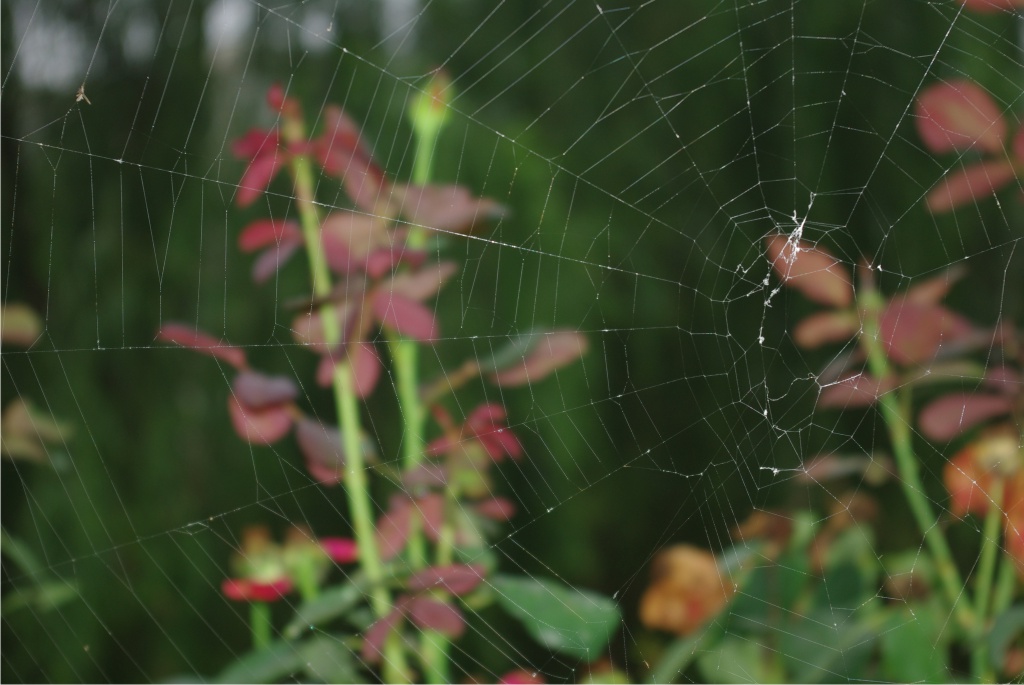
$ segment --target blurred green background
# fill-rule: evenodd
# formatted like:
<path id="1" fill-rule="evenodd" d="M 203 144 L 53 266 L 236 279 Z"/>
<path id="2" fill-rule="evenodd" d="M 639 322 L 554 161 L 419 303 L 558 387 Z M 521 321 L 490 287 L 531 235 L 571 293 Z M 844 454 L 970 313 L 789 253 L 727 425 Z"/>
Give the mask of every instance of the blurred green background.
<path id="1" fill-rule="evenodd" d="M 7 2 L 2 5 L 3 301 L 27 301 L 45 318 L 46 332 L 30 350 L 3 348 L 3 402 L 21 395 L 76 429 L 55 451 L 55 468 L 4 460 L 2 526 L 37 555 L 49 575 L 77 584 L 81 597 L 49 612 L 29 608 L 3 615 L 3 680 L 152 680 L 216 671 L 249 644 L 243 615 L 217 591 L 242 527 L 262 522 L 279 532 L 296 520 L 324 536 L 348 531 L 342 492 L 313 484 L 291 439 L 265 449 L 238 441 L 227 420 L 228 378 L 210 358 L 153 342 L 161 320 L 185 321 L 247 347 L 255 367 L 310 380 L 316 359 L 290 342 L 288 299 L 303 294 L 308 277 L 298 260 L 265 286 L 250 283 L 251 257 L 237 252 L 237 232 L 254 218 L 288 213 L 287 184 L 279 178 L 268 201 L 240 211 L 231 200 L 244 165 L 230 155 L 230 140 L 274 120 L 262 100 L 269 83 L 284 82 L 313 120 L 326 103 L 339 103 L 357 120 L 389 175 L 407 179 L 413 156 L 403 108 L 431 68 L 442 66 L 454 80 L 455 98 L 437 160 L 437 179 L 463 184 L 508 206 L 512 213 L 494 228 L 442 248 L 465 264 L 438 302 L 445 339 L 422 356 L 432 375 L 536 325 L 586 331 L 592 349 L 583 362 L 530 389 L 501 392 L 481 384 L 468 388 L 458 405 L 468 409 L 484 398 L 504 403 L 529 457 L 501 468 L 501 488 L 521 509 L 496 548 L 506 570 L 556 575 L 567 582 L 617 595 L 627 627 L 613 651 L 620 660 L 638 641 L 636 606 L 652 553 L 676 540 L 720 550 L 733 526 L 756 507 L 816 507 L 832 498 L 824 488 L 797 485 L 760 467 L 793 467 L 821 450 L 869 451 L 886 445 L 865 413 L 814 414 L 815 374 L 836 353 L 796 351 L 785 329 L 814 307 L 792 293 L 779 293 L 767 309 L 762 237 L 806 220 L 804 231 L 853 265 L 864 255 L 883 265 L 888 290 L 969 257 L 970 276 L 949 301 L 981 324 L 1019 315 L 1021 301 L 1020 206 L 986 201 L 956 214 L 930 217 L 921 198 L 955 159 L 936 159 L 920 148 L 911 105 L 923 84 L 965 75 L 985 84 L 1015 122 L 1023 83 L 1015 24 L 1005 16 L 965 16 L 956 2 L 623 2 L 611 7 L 575 2 L 307 2 L 268 10 L 248 2 Z M 366 408 L 384 456 L 397 454 L 397 410 L 385 385 Z M 488 631 L 514 631 L 491 615 L 467 648 L 496 673 L 511 665 Z M 551 679 L 571 679 L 574 666 L 537 651 L 525 653 Z M 912 527 L 882 530 L 878 553 L 919 543 Z M 926 451 L 925 478 L 940 502 L 942 454 Z M 32 581 L 4 559 L 5 594 Z M 311 385 L 307 404 L 330 416 L 329 396 Z M 322 202 L 343 203 L 336 186 L 324 178 Z M 903 506 L 888 485 L 876 492 L 891 507 Z M 74 102 L 81 81 L 93 105 Z"/>

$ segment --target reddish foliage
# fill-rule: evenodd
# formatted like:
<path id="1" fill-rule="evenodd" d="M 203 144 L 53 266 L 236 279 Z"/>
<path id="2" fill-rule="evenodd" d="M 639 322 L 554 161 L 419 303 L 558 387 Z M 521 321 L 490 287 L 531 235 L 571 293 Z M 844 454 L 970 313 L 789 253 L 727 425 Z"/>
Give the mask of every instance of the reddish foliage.
<path id="1" fill-rule="evenodd" d="M 940 441 L 949 441 L 964 431 L 992 418 L 1010 413 L 1013 409 L 1014 399 L 1011 395 L 1000 395 L 980 393 L 968 394 L 962 392 L 944 396 L 931 402 L 921 411 L 918 420 L 922 433 L 931 440 Z"/>
<path id="2" fill-rule="evenodd" d="M 456 596 L 466 595 L 473 590 L 482 582 L 485 572 L 484 566 L 476 564 L 455 564 L 453 565 L 427 568 L 414 574 L 407 583 L 407 588 L 413 592 L 437 589 L 442 589 Z"/>
<path id="3" fill-rule="evenodd" d="M 328 537 L 319 539 L 320 546 L 332 561 L 339 564 L 349 564 L 358 560 L 358 546 L 355 540 L 349 538 L 333 537 Z"/>
<path id="4" fill-rule="evenodd" d="M 287 403 L 274 405 L 258 409 L 246 406 L 240 403 L 236 397 L 228 397 L 228 407 L 233 427 L 241 438 L 253 444 L 264 445 L 276 442 L 284 437 L 291 429 L 293 419 L 291 404 Z"/>
<path id="5" fill-rule="evenodd" d="M 821 304 L 837 307 L 848 307 L 853 301 L 852 279 L 848 270 L 824 248 L 816 247 L 804 241 L 795 242 L 788 236 L 779 234 L 767 238 L 767 255 L 776 273 L 783 283 L 800 291 L 805 297 Z"/>
<path id="6" fill-rule="evenodd" d="M 312 476 L 325 485 L 333 485 L 341 482 L 345 472 L 345 459 L 339 431 L 335 428 L 324 426 L 320 422 L 303 418 L 296 422 L 296 439 L 305 458 L 306 466 Z"/>
<path id="7" fill-rule="evenodd" d="M 184 324 L 174 323 L 164 323 L 157 335 L 157 339 L 162 340 L 193 349 L 199 352 L 223 360 L 241 371 L 248 366 L 244 350 L 240 348 L 222 343 L 217 339 L 206 333 Z"/>
<path id="8" fill-rule="evenodd" d="M 1016 177 L 1016 172 L 1012 161 L 999 159 L 987 162 L 980 162 L 966 167 L 944 177 L 937 186 L 930 191 L 926 199 L 927 208 L 934 213 L 945 212 L 973 201 L 987 197 L 1008 184 Z"/>
<path id="9" fill-rule="evenodd" d="M 977 149 L 993 153 L 1001 152 L 1007 133 L 1007 126 L 1000 109 L 988 93 L 973 82 L 965 79 L 956 79 L 929 86 L 919 95 L 915 104 L 918 132 L 926 146 L 934 153 L 943 153 L 956 150 Z"/>
<path id="10" fill-rule="evenodd" d="M 588 340 L 580 333 L 573 331 L 554 331 L 541 336 L 522 359 L 521 363 L 514 364 L 491 375 L 491 380 L 501 386 L 510 387 L 522 386 L 541 380 L 560 368 L 574 361 L 588 351 Z"/>
<path id="11" fill-rule="evenodd" d="M 279 599 L 292 590 L 293 585 L 291 579 L 283 578 L 269 582 L 259 582 L 254 580 L 241 578 L 242 579 L 226 579 L 222 582 L 221 589 L 224 595 L 229 599 L 239 601 L 272 602 Z"/>

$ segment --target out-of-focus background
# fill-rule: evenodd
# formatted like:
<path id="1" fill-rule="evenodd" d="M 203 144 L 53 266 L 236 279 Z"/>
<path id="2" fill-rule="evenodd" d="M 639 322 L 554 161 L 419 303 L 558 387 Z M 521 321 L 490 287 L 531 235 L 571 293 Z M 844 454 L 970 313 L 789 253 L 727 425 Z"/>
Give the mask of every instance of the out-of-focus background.
<path id="1" fill-rule="evenodd" d="M 912 102 L 925 83 L 957 76 L 975 77 L 1011 112 L 1020 109 L 1021 71 L 1015 21 L 1003 15 L 966 15 L 956 1 L 716 3 L 469 2 L 464 0 L 313 1 L 270 7 L 246 0 L 203 2 L 5 0 L 2 6 L 2 301 L 27 303 L 41 315 L 46 330 L 30 348 L 4 344 L 2 402 L 21 396 L 70 428 L 42 462 L 3 460 L 2 531 L 34 555 L 46 580 L 73 586 L 76 596 L 51 610 L 32 605 L 10 609 L 6 598 L 31 580 L 4 556 L 3 680 L 127 681 L 214 673 L 248 644 L 245 624 L 218 591 L 243 526 L 301 521 L 322 536 L 348 531 L 341 492 L 314 484 L 292 442 L 253 448 L 236 438 L 227 417 L 228 380 L 212 359 L 155 342 L 161 321 L 185 321 L 245 347 L 258 367 L 310 380 L 317 360 L 290 343 L 288 301 L 305 293 L 307 275 L 298 260 L 261 287 L 250 283 L 251 257 L 237 251 L 238 230 L 256 217 L 287 212 L 287 183 L 279 178 L 269 199 L 240 210 L 232 201 L 244 164 L 229 153 L 232 139 L 275 120 L 263 100 L 270 83 L 285 83 L 313 123 L 328 102 L 341 104 L 362 127 L 378 161 L 394 178 L 409 178 L 413 156 L 404 108 L 433 68 L 441 66 L 454 81 L 450 122 L 440 141 L 437 177 L 497 199 L 511 211 L 499 224 L 448 247 L 466 266 L 438 301 L 444 337 L 423 364 L 432 374 L 485 351 L 484 342 L 547 325 L 584 331 L 592 344 L 584 361 L 525 391 L 470 386 L 464 407 L 487 397 L 503 403 L 527 450 L 525 461 L 501 468 L 500 488 L 521 510 L 495 548 L 507 570 L 549 575 L 617 597 L 625 620 L 611 652 L 624 660 L 639 639 L 635 608 L 654 552 L 681 540 L 717 551 L 751 510 L 773 506 L 822 508 L 832 496 L 826 487 L 793 484 L 775 473 L 827 449 L 869 452 L 884 441 L 865 413 L 814 413 L 817 373 L 836 351 L 799 352 L 785 330 L 815 306 L 782 292 L 768 306 L 763 236 L 798 226 L 852 266 L 865 256 L 883 265 L 882 285 L 890 290 L 960 261 L 970 272 L 948 301 L 980 324 L 1020 313 L 1019 204 L 990 202 L 944 216 L 929 215 L 921 198 L 952 163 L 925 152 L 914 129 Z M 365 409 L 385 456 L 397 454 L 398 411 L 385 389 Z M 483 629 L 470 637 L 467 650 L 495 673 L 508 658 Z M 877 554 L 919 543 L 910 525 L 879 531 Z M 937 503 L 945 497 L 935 475 L 948 456 L 926 451 L 925 477 Z M 572 678 L 539 648 L 525 656 L 550 676 Z M 875 490 L 884 506 L 904 507 L 891 483 Z M 329 408 L 329 394 L 311 386 L 309 405 Z M 491 630 L 514 631 L 497 612 L 484 618 Z M 343 202 L 325 185 L 321 201 Z"/>

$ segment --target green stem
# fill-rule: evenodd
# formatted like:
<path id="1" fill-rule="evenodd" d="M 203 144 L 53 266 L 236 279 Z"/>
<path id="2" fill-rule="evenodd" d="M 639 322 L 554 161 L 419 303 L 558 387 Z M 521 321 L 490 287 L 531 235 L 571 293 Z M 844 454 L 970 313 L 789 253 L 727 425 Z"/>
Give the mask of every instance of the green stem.
<path id="1" fill-rule="evenodd" d="M 391 596 L 385 584 L 383 568 L 376 542 L 374 519 L 366 467 L 360 443 L 361 429 L 357 396 L 349 363 L 339 363 L 334 369 L 333 388 L 346 458 L 346 492 L 362 569 L 371 585 L 370 604 L 376 616 L 382 617 L 391 611 Z M 318 298 L 328 298 L 333 287 L 321 240 L 321 221 L 314 197 L 315 182 L 312 163 L 306 155 L 294 155 L 291 159 L 291 169 L 294 179 L 297 209 L 306 245 L 312 280 L 313 293 Z M 411 679 L 404 651 L 397 640 L 388 640 L 384 647 L 384 680 L 390 682 L 403 682 Z M 335 310 L 329 305 L 320 308 L 325 342 L 330 350 L 341 342 L 341 329 Z M 284 116 L 281 128 L 285 143 L 300 145 L 305 143 L 305 132 L 301 120 L 296 117 Z"/>
<path id="2" fill-rule="evenodd" d="M 1004 482 L 1004 478 L 994 478 L 990 494 L 992 500 L 985 518 L 982 535 L 982 547 L 978 570 L 978 584 L 976 590 L 976 612 L 983 621 L 988 614 L 988 606 L 994 577 L 995 565 L 999 544 L 999 528 L 1003 518 L 1002 505 Z"/>
<path id="3" fill-rule="evenodd" d="M 950 606 L 960 624 L 974 640 L 978 639 L 979 624 L 969 600 L 963 596 L 965 588 L 953 559 L 952 554 L 927 497 L 920 477 L 917 457 L 913 450 L 909 411 L 901 406 L 899 390 L 880 394 L 878 401 L 879 408 L 888 430 L 899 474 L 899 480 L 913 515 L 922 532 Z M 878 291 L 869 286 L 861 290 L 861 304 L 864 308 L 863 329 L 860 340 L 867 354 L 868 367 L 872 375 L 880 381 L 890 377 L 888 361 L 880 340 L 879 319 L 885 303 Z"/>
<path id="4" fill-rule="evenodd" d="M 424 429 L 426 410 L 419 391 L 419 349 L 416 341 L 389 335 L 389 345 L 395 373 L 399 401 L 404 421 L 403 450 L 403 468 L 410 471 L 423 461 Z M 413 184 L 423 186 L 429 183 L 432 175 L 432 157 L 444 118 L 426 118 L 413 116 L 412 121 L 416 147 L 412 180 Z M 425 680 L 430 683 L 449 683 L 449 642 L 445 636 L 434 631 L 425 630 L 421 632 L 419 649 Z M 408 539 L 409 562 L 414 570 L 427 566 L 427 547 L 419 517 L 414 517 L 414 524 Z M 427 237 L 425 229 L 420 226 L 411 226 L 406 243 L 410 249 L 421 250 L 425 248 Z"/>
<path id="5" fill-rule="evenodd" d="M 250 626 L 252 634 L 254 650 L 261 651 L 267 648 L 271 642 L 272 624 L 271 613 L 269 604 L 262 602 L 250 602 Z"/>
<path id="6" fill-rule="evenodd" d="M 1017 586 L 1017 572 L 1015 560 L 1008 554 L 1004 553 L 1001 558 L 994 592 L 991 615 L 999 616 L 1009 608 L 1013 600 Z"/>

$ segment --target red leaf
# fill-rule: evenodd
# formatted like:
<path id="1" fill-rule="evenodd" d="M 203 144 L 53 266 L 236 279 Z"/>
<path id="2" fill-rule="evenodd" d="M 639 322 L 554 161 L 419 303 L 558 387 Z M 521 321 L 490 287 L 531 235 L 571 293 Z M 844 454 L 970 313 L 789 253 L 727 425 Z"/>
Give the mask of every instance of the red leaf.
<path id="1" fill-rule="evenodd" d="M 388 561 L 395 557 L 404 549 L 410 533 L 410 526 L 412 510 L 412 502 L 406 497 L 399 495 L 392 498 L 389 509 L 377 522 L 376 536 L 380 555 L 383 561 Z"/>
<path id="2" fill-rule="evenodd" d="M 416 510 L 422 521 L 422 529 L 427 538 L 434 542 L 439 540 L 445 521 L 445 505 L 444 496 L 439 493 L 430 493 L 418 498 L 415 502 Z"/>
<path id="3" fill-rule="evenodd" d="M 485 220 L 500 218 L 505 214 L 505 209 L 492 199 L 473 197 L 467 188 L 455 185 L 410 186 L 394 186 L 393 191 L 399 208 L 398 212 L 412 224 L 443 231 L 464 233 L 470 231 L 476 223 Z"/>
<path id="4" fill-rule="evenodd" d="M 511 387 L 524 385 L 541 380 L 556 370 L 574 361 L 587 352 L 589 342 L 582 334 L 575 331 L 556 331 L 538 337 L 536 344 L 526 353 L 521 362 L 490 375 L 491 380 L 501 386 Z"/>
<path id="5" fill-rule="evenodd" d="M 277 221 L 270 219 L 261 219 L 248 224 L 241 232 L 238 239 L 240 251 L 248 253 L 266 247 L 276 245 L 283 242 L 295 242 L 303 239 L 297 223 L 293 221 Z"/>
<path id="6" fill-rule="evenodd" d="M 467 594 L 476 588 L 482 581 L 486 571 L 484 567 L 480 565 L 455 564 L 446 566 L 432 567 L 421 570 L 409 578 L 407 588 L 411 591 L 416 592 L 442 589 L 456 596 L 461 596 Z"/>
<path id="7" fill-rule="evenodd" d="M 945 212 L 975 200 L 983 199 L 994 193 L 1015 178 L 1016 174 L 1012 161 L 1007 160 L 997 160 L 973 164 L 945 176 L 927 195 L 926 204 L 929 211 L 933 213 Z"/>
<path id="8" fill-rule="evenodd" d="M 247 207 L 263 193 L 277 173 L 287 163 L 287 155 L 275 150 L 268 153 L 262 153 L 253 158 L 243 174 L 235 197 L 236 203 L 239 207 Z"/>
<path id="9" fill-rule="evenodd" d="M 384 644 L 403 618 L 401 611 L 402 605 L 401 598 L 393 610 L 382 618 L 373 623 L 364 634 L 361 652 L 362 657 L 365 662 L 371 664 L 379 663 L 383 655 L 383 648 Z"/>
<path id="10" fill-rule="evenodd" d="M 206 333 L 187 325 L 178 323 L 165 323 L 157 334 L 157 338 L 169 342 L 198 351 L 226 362 L 240 370 L 247 368 L 247 362 L 244 350 L 234 346 L 224 344 L 217 339 Z"/>
<path id="11" fill-rule="evenodd" d="M 396 268 L 400 264 L 404 263 L 415 269 L 420 267 L 425 259 L 426 253 L 416 250 L 412 250 L 402 244 L 375 250 L 368 255 L 365 261 L 365 272 L 372 279 L 378 279 Z"/>
<path id="12" fill-rule="evenodd" d="M 381 285 L 379 291 L 393 293 L 415 301 L 424 301 L 435 295 L 449 278 L 457 272 L 458 268 L 454 262 L 439 262 L 422 268 L 414 272 L 404 272 L 393 277 L 386 283 Z"/>
<path id="13" fill-rule="evenodd" d="M 403 336 L 422 341 L 432 341 L 438 337 L 438 328 L 432 312 L 419 303 L 403 296 L 385 291 L 375 293 L 372 299 L 372 307 L 375 317 L 384 325 Z"/>
<path id="14" fill-rule="evenodd" d="M 847 309 L 842 310 L 831 310 L 819 312 L 805 318 L 799 322 L 793 331 L 794 342 L 799 346 L 806 349 L 814 349 L 828 343 L 849 341 L 860 329 L 861 324 L 857 312 Z"/>
<path id="15" fill-rule="evenodd" d="M 510 501 L 501 497 L 495 497 L 473 505 L 475 509 L 481 516 L 494 520 L 503 522 L 511 519 L 516 514 L 516 506 Z"/>
<path id="16" fill-rule="evenodd" d="M 824 248 L 814 247 L 805 241 L 793 242 L 788 235 L 780 234 L 767 238 L 767 255 L 776 273 L 785 285 L 796 288 L 806 297 L 821 304 L 842 308 L 853 303 L 853 289 L 849 271 Z"/>
<path id="17" fill-rule="evenodd" d="M 918 132 L 926 146 L 934 153 L 941 153 L 957 150 L 977 149 L 994 153 L 1001 152 L 1007 132 L 1007 126 L 999 107 L 987 92 L 971 81 L 964 79 L 957 79 L 930 86 L 919 95 L 915 106 Z"/>
<path id="18" fill-rule="evenodd" d="M 1013 406 L 1013 398 L 1005 395 L 973 394 L 957 393 L 944 396 L 928 404 L 921 412 L 918 418 L 918 422 L 923 434 L 930 439 L 936 441 L 949 441 L 964 431 L 989 419 L 1012 412 Z"/>
<path id="19" fill-rule="evenodd" d="M 916 284 L 907 289 L 903 296 L 907 301 L 920 305 L 938 305 L 945 298 L 952 286 L 964 276 L 967 271 L 960 265 L 947 269 L 941 274 Z"/>
<path id="20" fill-rule="evenodd" d="M 346 355 L 344 346 L 340 346 L 332 352 L 324 354 L 317 369 L 316 376 L 317 383 L 323 387 L 329 387 L 333 382 L 336 365 L 348 360 L 350 363 L 350 369 L 353 376 L 354 387 L 357 397 L 364 398 L 371 394 L 379 378 L 382 368 L 380 358 L 373 343 L 357 342 L 351 344 Z"/>
<path id="21" fill-rule="evenodd" d="M 838 408 L 843 409 L 855 407 L 866 407 L 874 403 L 880 395 L 892 389 L 895 385 L 892 379 L 888 379 L 884 382 L 880 382 L 875 377 L 862 373 L 841 380 L 824 388 L 820 393 L 818 403 L 818 408 Z"/>
<path id="22" fill-rule="evenodd" d="M 325 111 L 325 125 L 323 134 L 315 143 L 316 154 L 325 172 L 341 178 L 350 197 L 358 207 L 370 213 L 386 216 L 394 215 L 384 207 L 378 207 L 385 184 L 384 172 L 373 162 L 370 152 L 361 139 L 361 133 L 357 125 L 337 106 L 328 106 Z"/>
<path id="23" fill-rule="evenodd" d="M 253 444 L 263 445 L 270 444 L 279 440 L 287 434 L 291 428 L 293 418 L 291 412 L 291 406 L 287 404 L 275 405 L 261 409 L 255 409 L 241 405 L 235 397 L 228 397 L 228 407 L 233 427 L 241 438 Z"/>
<path id="24" fill-rule="evenodd" d="M 421 463 L 414 468 L 404 470 L 402 474 L 402 485 L 409 491 L 418 491 L 428 488 L 441 488 L 447 484 L 447 471 L 445 467 L 436 463 Z"/>
<path id="25" fill-rule="evenodd" d="M 355 540 L 349 538 L 335 537 L 328 537 L 319 539 L 320 546 L 332 561 L 339 564 L 349 564 L 358 560 L 358 546 Z"/>
<path id="26" fill-rule="evenodd" d="M 312 476 L 321 483 L 327 485 L 337 484 L 343 479 L 345 472 L 345 457 L 342 446 L 340 433 L 337 428 L 325 426 L 317 421 L 304 418 L 297 421 L 296 430 L 296 439 L 305 458 L 307 468 Z"/>
<path id="27" fill-rule="evenodd" d="M 389 247 L 391 240 L 386 223 L 378 216 L 347 211 L 338 211 L 330 213 L 324 222 L 321 239 L 326 258 L 330 267 L 336 272 L 347 272 L 355 268 L 363 268 L 369 255 L 380 248 Z"/>
<path id="28" fill-rule="evenodd" d="M 229 599 L 237 601 L 247 601 L 268 602 L 277 600 L 292 590 L 292 581 L 286 577 L 269 583 L 263 583 L 248 579 L 226 579 L 222 582 L 221 589 L 224 595 Z"/>
<path id="29" fill-rule="evenodd" d="M 241 159 L 250 160 L 259 154 L 266 154 L 277 149 L 279 142 L 279 134 L 277 128 L 267 131 L 253 128 L 240 138 L 235 140 L 232 145 L 232 151 L 235 156 Z"/>
<path id="30" fill-rule="evenodd" d="M 406 612 L 411 622 L 423 629 L 435 631 L 452 639 L 458 639 L 465 631 L 465 621 L 460 611 L 453 606 L 449 604 L 430 597 L 415 597 L 410 599 Z"/>
<path id="31" fill-rule="evenodd" d="M 521 669 L 507 672 L 500 678 L 499 682 L 503 685 L 543 685 L 546 681 L 536 673 L 531 673 Z"/>
<path id="32" fill-rule="evenodd" d="M 938 305 L 921 305 L 904 296 L 897 295 L 891 299 L 881 317 L 879 322 L 882 345 L 888 355 L 893 361 L 904 365 L 917 364 L 934 358 L 940 345 L 950 345 L 973 335 L 974 330 L 970 322 L 955 312 Z"/>
<path id="33" fill-rule="evenodd" d="M 236 397 L 240 403 L 251 409 L 263 409 L 269 406 L 293 401 L 298 396 L 299 390 L 294 381 L 285 376 L 271 376 L 253 371 L 243 371 L 234 378 L 233 387 Z"/>
<path id="34" fill-rule="evenodd" d="M 368 397 L 372 392 L 379 378 L 382 367 L 378 352 L 373 344 L 364 342 L 352 343 L 350 350 L 351 366 L 356 395 L 360 398 Z"/>
<path id="35" fill-rule="evenodd" d="M 266 250 L 255 261 L 252 268 L 252 279 L 257 285 L 265 282 L 287 263 L 302 243 L 298 241 L 288 241 Z"/>

